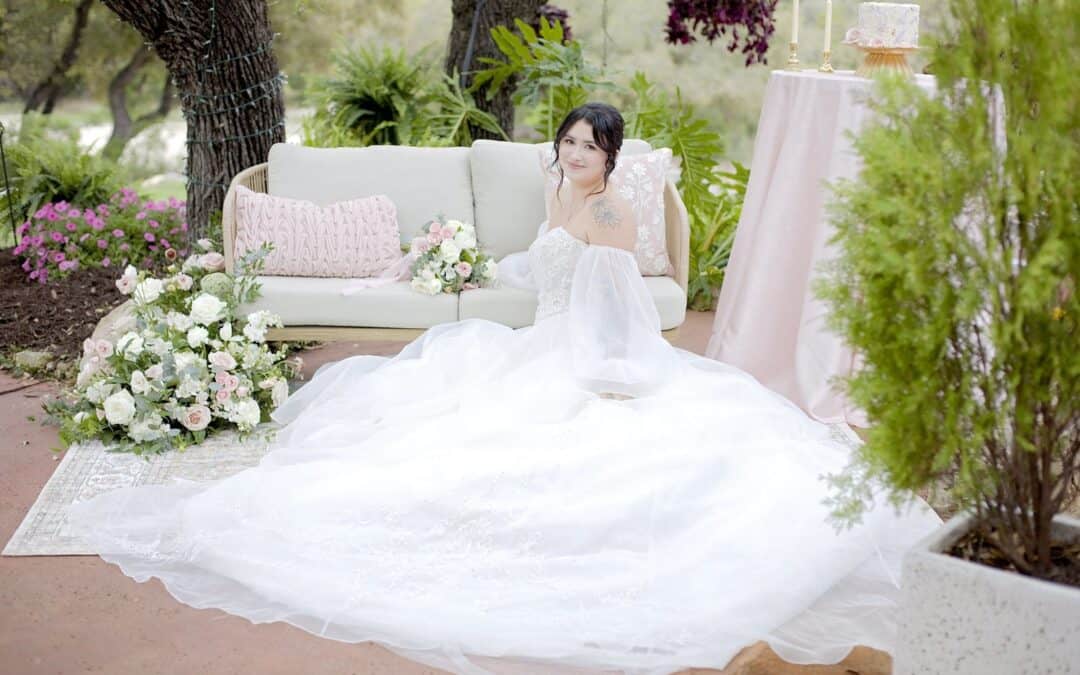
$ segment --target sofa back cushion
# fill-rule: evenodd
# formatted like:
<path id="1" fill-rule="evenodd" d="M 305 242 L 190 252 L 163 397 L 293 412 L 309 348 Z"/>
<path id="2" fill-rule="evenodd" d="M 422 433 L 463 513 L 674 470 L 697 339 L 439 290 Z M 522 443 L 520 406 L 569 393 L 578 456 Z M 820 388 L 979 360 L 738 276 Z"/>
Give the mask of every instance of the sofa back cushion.
<path id="1" fill-rule="evenodd" d="M 474 223 L 473 194 L 469 163 L 470 148 L 423 148 L 399 146 L 373 146 L 357 148 L 315 148 L 282 143 L 271 146 L 268 158 L 268 193 L 277 196 L 311 201 L 320 206 L 378 194 L 385 195 L 396 205 L 401 242 L 409 242 L 435 216 L 441 214 L 448 218 Z"/>
<path id="2" fill-rule="evenodd" d="M 235 252 L 238 258 L 268 242 L 274 247 L 264 261 L 262 274 L 272 276 L 337 277 L 343 278 L 374 277 L 398 262 L 402 257 L 400 238 L 394 205 L 388 198 L 382 195 L 336 202 L 322 207 L 309 201 L 257 193 L 243 186 L 236 186 L 236 227 Z"/>
<path id="3" fill-rule="evenodd" d="M 536 144 L 483 140 L 478 140 L 473 143 L 469 160 L 472 172 L 472 182 L 475 204 L 475 223 L 479 245 L 498 260 L 511 253 L 526 250 L 535 238 L 538 227 L 546 218 L 544 175 L 537 161 L 538 146 L 552 147 L 550 142 Z M 625 139 L 621 152 L 632 155 L 649 152 L 651 148 L 647 142 L 637 139 Z"/>

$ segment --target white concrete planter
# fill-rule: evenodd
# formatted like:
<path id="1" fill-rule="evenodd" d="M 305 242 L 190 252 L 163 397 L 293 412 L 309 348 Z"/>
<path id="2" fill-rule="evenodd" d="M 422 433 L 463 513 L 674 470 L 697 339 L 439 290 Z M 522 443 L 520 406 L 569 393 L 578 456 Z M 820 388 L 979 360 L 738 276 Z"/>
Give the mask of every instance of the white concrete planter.
<path id="1" fill-rule="evenodd" d="M 893 675 L 927 675 L 938 674 L 1019 675 L 1027 673 L 1080 674 L 1080 589 L 1039 580 L 958 559 L 943 553 L 970 529 L 971 516 L 954 517 L 940 530 L 924 539 L 905 555 L 903 562 L 902 595 Z M 1080 520 L 1059 515 L 1053 522 L 1057 537 L 1080 542 Z"/>

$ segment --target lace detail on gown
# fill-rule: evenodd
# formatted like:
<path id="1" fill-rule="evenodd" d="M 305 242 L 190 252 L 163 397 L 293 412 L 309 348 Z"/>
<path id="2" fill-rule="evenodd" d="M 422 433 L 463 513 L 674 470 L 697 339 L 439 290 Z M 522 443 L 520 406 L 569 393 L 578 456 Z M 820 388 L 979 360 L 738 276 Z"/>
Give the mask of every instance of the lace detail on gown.
<path id="1" fill-rule="evenodd" d="M 537 238 L 529 248 L 529 263 L 534 275 L 538 288 L 538 304 L 534 323 L 554 315 L 567 311 L 569 306 L 572 282 L 576 266 L 587 244 L 560 227 L 546 232 Z"/>

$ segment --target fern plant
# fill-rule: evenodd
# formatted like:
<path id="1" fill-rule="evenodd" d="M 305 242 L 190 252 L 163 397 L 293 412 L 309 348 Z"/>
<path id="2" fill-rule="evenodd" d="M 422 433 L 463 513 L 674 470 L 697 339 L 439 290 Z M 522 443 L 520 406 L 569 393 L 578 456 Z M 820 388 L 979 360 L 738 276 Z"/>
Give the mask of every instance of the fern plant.
<path id="1" fill-rule="evenodd" d="M 499 135 L 505 140 L 510 140 L 493 115 L 478 108 L 471 94 L 461 88 L 457 72 L 452 76 L 444 74 L 433 89 L 422 120 L 422 128 L 417 139 L 419 145 L 439 145 L 468 146 L 474 141 L 470 128 L 480 128 Z"/>
<path id="2" fill-rule="evenodd" d="M 516 87 L 512 97 L 515 105 L 528 105 L 533 111 L 527 121 L 548 138 L 553 138 L 557 121 L 563 119 L 572 109 L 585 102 L 591 92 L 598 88 L 611 87 L 612 83 L 600 79 L 600 70 L 586 61 L 580 42 L 566 41 L 562 25 L 558 22 L 550 23 L 541 16 L 539 33 L 521 19 L 514 20 L 520 36 L 504 26 L 496 26 L 491 31 L 492 39 L 506 60 L 484 57 L 478 61 L 488 64 L 489 68 L 475 72 L 470 92 L 486 88 L 486 97 L 490 100 L 512 78 L 516 78 Z"/>
<path id="3" fill-rule="evenodd" d="M 319 106 L 313 120 L 305 126 L 305 142 L 310 145 L 340 145 L 405 144 L 412 135 L 412 123 L 419 109 L 426 101 L 431 84 L 429 68 L 423 58 L 411 58 L 402 50 L 394 52 L 387 48 L 380 51 L 360 48 L 352 51 L 339 52 L 333 59 L 339 76 L 317 81 L 313 92 Z"/>

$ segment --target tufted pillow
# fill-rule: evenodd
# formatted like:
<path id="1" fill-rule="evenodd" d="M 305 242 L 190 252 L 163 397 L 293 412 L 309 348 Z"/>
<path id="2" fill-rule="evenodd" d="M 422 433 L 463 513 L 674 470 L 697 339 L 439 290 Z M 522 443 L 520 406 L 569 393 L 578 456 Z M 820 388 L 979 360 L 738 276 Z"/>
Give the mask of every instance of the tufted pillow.
<path id="1" fill-rule="evenodd" d="M 402 256 L 395 205 L 386 196 L 380 195 L 338 202 L 321 207 L 309 201 L 268 195 L 238 185 L 236 196 L 236 231 L 235 250 L 238 258 L 268 242 L 275 247 L 265 260 L 262 274 L 277 276 L 330 277 L 351 278 L 376 276 L 399 261 Z"/>
<path id="2" fill-rule="evenodd" d="M 641 274 L 645 276 L 671 275 L 674 271 L 669 259 L 666 242 L 666 224 L 664 210 L 664 188 L 667 175 L 672 163 L 672 151 L 666 147 L 645 153 L 630 155 L 620 154 L 609 182 L 616 192 L 630 203 L 638 223 L 638 234 L 635 249 L 635 257 Z M 546 176 L 545 189 L 545 205 L 549 205 L 559 181 L 558 168 L 554 166 L 554 148 L 551 143 L 540 147 L 541 166 Z"/>

